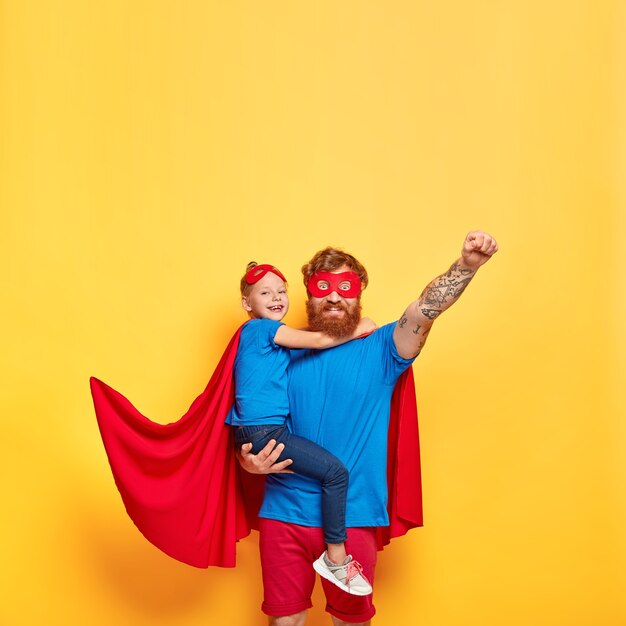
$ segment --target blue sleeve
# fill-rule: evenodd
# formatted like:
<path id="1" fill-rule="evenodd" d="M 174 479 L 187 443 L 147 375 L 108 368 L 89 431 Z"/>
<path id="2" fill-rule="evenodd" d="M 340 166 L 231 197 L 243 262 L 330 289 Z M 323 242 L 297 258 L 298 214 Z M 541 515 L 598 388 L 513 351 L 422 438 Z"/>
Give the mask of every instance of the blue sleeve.
<path id="1" fill-rule="evenodd" d="M 380 349 L 385 380 L 388 384 L 394 384 L 398 378 L 413 362 L 416 358 L 405 359 L 399 355 L 393 338 L 393 332 L 397 322 L 392 322 L 381 327 L 374 333 L 374 337 L 380 342 Z"/>
<path id="2" fill-rule="evenodd" d="M 261 354 L 266 354 L 276 349 L 282 349 L 282 346 L 277 345 L 274 341 L 274 338 L 278 329 L 283 323 L 278 321 L 262 318 L 260 319 L 253 320 L 248 324 L 253 324 L 257 339 L 257 348 Z"/>

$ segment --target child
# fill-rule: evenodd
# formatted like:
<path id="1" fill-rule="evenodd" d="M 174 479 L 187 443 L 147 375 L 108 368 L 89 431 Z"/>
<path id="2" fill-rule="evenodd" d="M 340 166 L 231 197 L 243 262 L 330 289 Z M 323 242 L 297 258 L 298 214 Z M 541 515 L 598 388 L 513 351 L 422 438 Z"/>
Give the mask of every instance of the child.
<path id="1" fill-rule="evenodd" d="M 288 311 L 289 304 L 285 277 L 272 265 L 250 263 L 241 282 L 242 305 L 252 319 L 242 328 L 235 364 L 235 402 L 225 422 L 236 428 L 235 444 L 253 443 L 252 453 L 257 453 L 272 439 L 285 446 L 280 459 L 290 458 L 293 462 L 289 469 L 322 482 L 322 513 L 324 537 L 328 550 L 315 561 L 314 567 L 318 573 L 348 593 L 355 595 L 370 595 L 372 587 L 363 574 L 361 566 L 346 553 L 345 507 L 348 482 L 348 471 L 338 459 L 323 448 L 308 440 L 292 434 L 285 425 L 289 411 L 287 370 L 290 359 L 289 349 L 320 349 L 333 347 L 373 330 L 376 326 L 367 318 L 361 320 L 353 336 L 346 339 L 335 339 L 322 333 L 299 330 L 284 325 L 281 321 Z"/>

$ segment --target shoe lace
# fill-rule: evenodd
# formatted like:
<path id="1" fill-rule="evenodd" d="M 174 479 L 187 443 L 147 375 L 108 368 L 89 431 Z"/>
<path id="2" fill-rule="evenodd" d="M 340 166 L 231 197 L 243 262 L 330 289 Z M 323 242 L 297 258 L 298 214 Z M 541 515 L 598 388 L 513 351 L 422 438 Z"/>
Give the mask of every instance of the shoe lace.
<path id="1" fill-rule="evenodd" d="M 359 575 L 362 575 L 363 571 L 361 564 L 358 561 L 352 560 L 346 565 L 346 582 L 349 588 L 350 584 L 350 581 Z"/>

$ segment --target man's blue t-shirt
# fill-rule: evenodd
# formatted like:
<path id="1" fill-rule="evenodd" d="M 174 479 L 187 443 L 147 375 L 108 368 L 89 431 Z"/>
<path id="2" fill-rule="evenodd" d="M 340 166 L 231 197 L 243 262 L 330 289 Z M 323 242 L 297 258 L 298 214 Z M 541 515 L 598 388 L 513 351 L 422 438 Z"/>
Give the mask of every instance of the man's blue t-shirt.
<path id="1" fill-rule="evenodd" d="M 240 337 L 239 345 L 234 365 L 235 381 L 235 402 L 225 421 L 232 426 L 243 426 L 265 424 L 284 424 L 289 412 L 287 368 L 290 360 L 289 350 L 278 345 L 273 340 L 282 322 L 266 319 L 253 319 L 244 324 Z"/>
<path id="2" fill-rule="evenodd" d="M 387 443 L 391 396 L 398 377 L 414 360 L 399 357 L 393 339 L 394 322 L 382 327 L 370 335 L 327 350 L 292 350 L 289 372 L 289 398 L 291 427 L 294 433 L 317 443 L 339 458 L 350 472 L 346 516 L 346 527 L 388 526 L 387 501 Z M 274 474 L 267 476 L 264 501 L 259 516 L 307 526 L 321 527 L 321 485 L 319 481 L 295 474 Z"/>

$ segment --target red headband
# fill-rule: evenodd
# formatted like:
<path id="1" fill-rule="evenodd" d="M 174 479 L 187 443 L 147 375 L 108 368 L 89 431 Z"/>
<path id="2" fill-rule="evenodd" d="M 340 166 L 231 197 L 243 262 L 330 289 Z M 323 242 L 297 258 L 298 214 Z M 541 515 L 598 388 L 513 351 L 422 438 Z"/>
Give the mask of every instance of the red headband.
<path id="1" fill-rule="evenodd" d="M 324 272 L 320 271 L 312 274 L 307 283 L 308 290 L 315 298 L 323 298 L 330 294 L 334 291 L 342 297 L 351 298 L 357 297 L 361 292 L 361 281 L 359 275 L 355 272 L 349 271 L 338 273 Z"/>
<path id="2" fill-rule="evenodd" d="M 275 267 L 271 265 L 267 264 L 260 264 L 255 266 L 248 271 L 245 276 L 245 282 L 250 285 L 257 283 L 260 280 L 269 272 L 273 273 L 285 282 L 287 282 L 286 279 L 280 271 Z"/>

